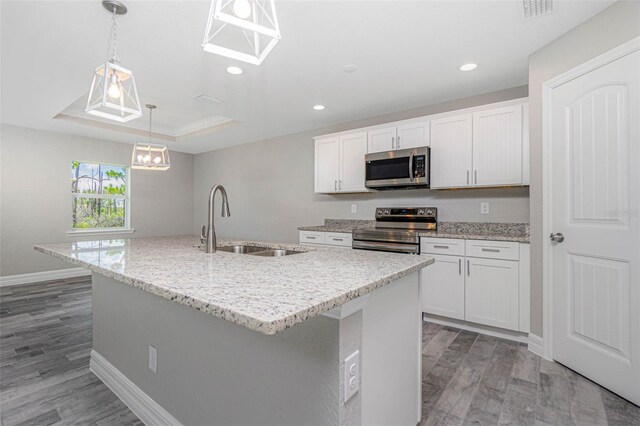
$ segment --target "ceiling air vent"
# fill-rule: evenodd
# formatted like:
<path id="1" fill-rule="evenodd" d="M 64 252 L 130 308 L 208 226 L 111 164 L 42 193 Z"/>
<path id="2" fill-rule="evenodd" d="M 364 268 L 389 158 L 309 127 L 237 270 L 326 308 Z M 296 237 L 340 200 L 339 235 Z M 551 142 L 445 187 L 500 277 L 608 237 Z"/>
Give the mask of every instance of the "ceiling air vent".
<path id="1" fill-rule="evenodd" d="M 548 14 L 552 12 L 553 6 L 552 0 L 523 0 L 524 15 L 524 19 L 528 20 L 544 15 Z"/>

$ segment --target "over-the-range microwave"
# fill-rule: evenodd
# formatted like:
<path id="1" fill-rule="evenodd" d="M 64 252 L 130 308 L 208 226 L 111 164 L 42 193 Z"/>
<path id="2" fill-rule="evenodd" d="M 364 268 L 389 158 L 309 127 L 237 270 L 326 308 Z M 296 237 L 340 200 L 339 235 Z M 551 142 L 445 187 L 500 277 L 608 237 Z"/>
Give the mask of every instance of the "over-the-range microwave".
<path id="1" fill-rule="evenodd" d="M 365 157 L 365 187 L 379 190 L 388 189 L 428 188 L 430 183 L 430 147 L 420 147 L 414 148 L 367 154 Z"/>

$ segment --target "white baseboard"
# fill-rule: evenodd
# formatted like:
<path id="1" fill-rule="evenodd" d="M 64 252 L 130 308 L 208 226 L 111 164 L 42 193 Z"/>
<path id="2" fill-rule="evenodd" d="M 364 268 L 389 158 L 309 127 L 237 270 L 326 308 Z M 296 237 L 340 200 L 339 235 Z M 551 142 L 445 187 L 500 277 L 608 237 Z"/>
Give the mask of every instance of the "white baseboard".
<path id="1" fill-rule="evenodd" d="M 182 426 L 182 424 L 145 393 L 96 351 L 91 350 L 90 369 L 141 421 L 146 425 L 153 425 Z"/>
<path id="2" fill-rule="evenodd" d="M 544 349 L 543 338 L 534 334 L 529 333 L 528 338 L 529 340 L 528 345 L 528 349 L 532 352 L 541 357 L 544 358 Z"/>
<path id="3" fill-rule="evenodd" d="M 455 319 L 436 316 L 429 314 L 423 313 L 423 320 L 447 326 L 455 327 L 460 329 L 479 333 L 496 337 L 528 344 L 529 339 L 526 333 L 477 324 Z"/>
<path id="4" fill-rule="evenodd" d="M 69 268 L 63 269 L 46 271 L 0 277 L 0 287 L 4 287 L 18 285 L 35 283 L 39 282 L 63 279 L 84 276 L 88 276 L 92 273 L 88 270 L 83 268 Z"/>

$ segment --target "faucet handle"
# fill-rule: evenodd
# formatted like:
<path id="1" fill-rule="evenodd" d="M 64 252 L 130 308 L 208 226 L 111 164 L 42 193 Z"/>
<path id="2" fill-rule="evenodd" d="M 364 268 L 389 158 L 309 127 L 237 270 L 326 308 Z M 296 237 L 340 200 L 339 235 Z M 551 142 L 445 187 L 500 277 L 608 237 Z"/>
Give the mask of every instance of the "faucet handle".
<path id="1" fill-rule="evenodd" d="M 200 240 L 202 244 L 206 243 L 207 235 L 207 229 L 206 225 L 202 225 L 201 229 L 201 233 Z"/>

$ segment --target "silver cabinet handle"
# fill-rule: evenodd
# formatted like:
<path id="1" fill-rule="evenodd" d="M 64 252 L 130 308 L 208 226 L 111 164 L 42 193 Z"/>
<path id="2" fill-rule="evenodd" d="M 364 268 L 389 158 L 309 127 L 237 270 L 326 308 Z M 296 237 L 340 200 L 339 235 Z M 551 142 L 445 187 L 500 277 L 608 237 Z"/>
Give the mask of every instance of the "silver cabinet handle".
<path id="1" fill-rule="evenodd" d="M 341 238 L 333 238 L 334 241 L 345 241 Z"/>
<path id="2" fill-rule="evenodd" d="M 412 149 L 412 151 L 409 158 L 409 176 L 410 182 L 413 182 L 414 180 L 413 164 L 414 156 L 414 152 Z"/>
<path id="3" fill-rule="evenodd" d="M 397 148 L 400 149 L 400 136 L 397 136 Z"/>
<path id="4" fill-rule="evenodd" d="M 459 275 L 462 275 L 462 262 L 460 258 L 459 261 Z"/>
<path id="5" fill-rule="evenodd" d="M 550 236 L 550 240 L 554 242 L 562 243 L 563 242 L 565 238 L 563 234 L 561 233 L 551 233 Z"/>
<path id="6" fill-rule="evenodd" d="M 314 236 L 308 236 L 305 238 L 310 239 L 316 239 L 316 237 Z"/>
<path id="7" fill-rule="evenodd" d="M 339 188 L 341 191 L 342 187 L 342 180 L 339 180 Z"/>
<path id="8" fill-rule="evenodd" d="M 495 252 L 499 253 L 500 251 L 500 249 L 495 249 L 485 248 L 480 249 L 484 252 Z"/>
<path id="9" fill-rule="evenodd" d="M 475 184 L 479 183 L 476 181 L 478 180 L 477 177 L 477 170 L 474 170 L 474 180 Z"/>
<path id="10" fill-rule="evenodd" d="M 468 258 L 467 261 L 467 276 L 470 276 L 470 262 Z"/>
<path id="11" fill-rule="evenodd" d="M 337 180 L 334 180 L 334 190 L 338 191 L 337 190 Z"/>
<path id="12" fill-rule="evenodd" d="M 392 137 L 392 149 L 395 149 L 395 137 Z"/>
<path id="13" fill-rule="evenodd" d="M 442 249 L 448 249 L 449 247 L 450 246 L 440 245 L 435 245 L 432 247 Z"/>
<path id="14" fill-rule="evenodd" d="M 469 178 L 470 172 L 471 171 L 467 170 L 466 175 L 467 180 L 466 181 L 467 185 L 469 185 Z"/>

